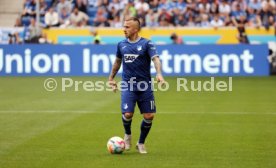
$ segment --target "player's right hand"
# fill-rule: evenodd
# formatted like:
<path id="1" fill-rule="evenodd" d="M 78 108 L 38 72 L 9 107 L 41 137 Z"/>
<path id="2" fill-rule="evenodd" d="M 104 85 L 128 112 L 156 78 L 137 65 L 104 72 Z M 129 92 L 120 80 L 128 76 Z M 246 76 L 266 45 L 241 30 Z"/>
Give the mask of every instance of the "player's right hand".
<path id="1" fill-rule="evenodd" d="M 109 85 L 112 89 L 115 94 L 117 90 L 117 84 L 115 80 L 111 79 L 109 79 L 108 83 L 109 81 Z"/>

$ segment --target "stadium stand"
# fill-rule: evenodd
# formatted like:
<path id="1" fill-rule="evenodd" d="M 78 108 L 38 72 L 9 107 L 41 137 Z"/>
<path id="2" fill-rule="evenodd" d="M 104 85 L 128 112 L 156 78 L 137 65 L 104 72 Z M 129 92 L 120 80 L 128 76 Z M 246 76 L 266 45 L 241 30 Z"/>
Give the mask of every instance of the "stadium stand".
<path id="1" fill-rule="evenodd" d="M 50 26 L 45 24 L 45 15 L 52 6 L 59 16 L 59 23 L 54 25 L 61 28 L 73 28 L 90 29 L 90 27 L 101 28 L 105 27 L 120 28 L 123 18 L 127 15 L 137 16 L 141 19 L 142 26 L 149 28 L 159 27 L 195 28 L 211 30 L 211 34 L 198 33 L 198 36 L 191 35 L 180 32 L 179 36 L 183 38 L 184 43 L 225 43 L 222 36 L 227 36 L 219 32 L 213 33 L 214 30 L 229 27 L 234 35 L 235 40 L 229 40 L 229 43 L 236 43 L 240 41 L 242 43 L 264 43 L 275 40 L 276 14 L 276 9 L 275 0 L 120 0 L 40 0 L 40 26 L 43 28 L 49 28 Z M 36 0 L 24 0 L 21 10 L 21 20 L 22 24 L 26 29 L 30 24 L 30 20 L 35 16 L 34 12 L 36 5 Z M 159 34 L 152 35 L 151 39 L 157 43 L 164 44 L 171 43 L 170 36 L 176 32 L 170 31 L 169 35 Z M 114 38 L 107 36 L 102 39 L 107 39 L 107 43 L 114 43 Z M 50 40 L 57 42 L 65 37 L 55 37 Z M 49 37 L 54 37 L 51 34 L 52 31 L 44 30 Z M 79 8 L 79 14 L 74 14 L 74 8 Z M 2 0 L 2 4 L 7 4 L 8 0 Z M 66 40 L 70 39 L 65 32 Z M 258 32 L 254 33 L 248 35 L 247 32 L 253 32 Z M 84 35 L 90 36 L 91 32 Z M 99 33 L 101 36 L 106 34 Z M 264 27 L 267 31 L 263 31 Z M 121 36 L 119 33 L 115 35 Z M 76 34 L 81 36 L 83 34 Z"/>
<path id="2" fill-rule="evenodd" d="M 23 3 L 22 0 L 11 0 L 13 1 L 7 0 L 1 0 L 0 3 L 0 26 L 3 27 L 9 27 L 14 26 L 14 24 L 19 15 L 22 11 L 22 7 Z"/>
<path id="3" fill-rule="evenodd" d="M 152 26 L 152 24 L 147 25 L 146 18 L 150 15 L 158 22 L 155 26 L 190 26 L 209 27 L 212 19 L 218 14 L 219 18 L 223 23 L 224 26 L 233 26 L 232 20 L 234 19 L 239 20 L 240 16 L 246 16 L 248 26 L 255 27 L 263 25 L 264 26 L 273 26 L 275 23 L 275 0 L 159 0 L 148 0 L 150 1 L 142 0 L 131 1 L 123 0 L 122 1 L 116 0 L 100 0 L 96 1 L 78 0 L 40 0 L 40 5 L 41 11 L 47 9 L 52 5 L 60 15 L 62 8 L 66 8 L 67 13 L 72 13 L 73 7 L 76 6 L 81 11 L 87 14 L 91 20 L 101 14 L 101 20 L 107 20 L 108 18 L 110 23 L 115 16 L 117 16 L 122 20 L 125 14 L 135 15 L 141 18 L 145 26 Z M 32 16 L 32 13 L 35 7 L 35 0 L 25 0 L 22 15 L 25 16 Z M 103 24 L 102 26 L 108 27 L 111 24 Z M 93 26 L 92 21 L 90 26 Z M 183 22 L 182 25 L 178 23 Z"/>

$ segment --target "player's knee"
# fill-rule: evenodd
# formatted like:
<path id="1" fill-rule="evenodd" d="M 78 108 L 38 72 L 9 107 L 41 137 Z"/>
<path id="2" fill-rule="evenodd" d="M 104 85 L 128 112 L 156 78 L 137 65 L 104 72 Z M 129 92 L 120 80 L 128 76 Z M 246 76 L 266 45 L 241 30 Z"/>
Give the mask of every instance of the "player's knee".
<path id="1" fill-rule="evenodd" d="M 133 117 L 133 113 L 124 113 L 125 118 L 130 119 Z"/>
<path id="2" fill-rule="evenodd" d="M 154 113 L 144 113 L 143 116 L 144 114 L 144 119 L 151 120 L 153 120 L 154 116 Z"/>

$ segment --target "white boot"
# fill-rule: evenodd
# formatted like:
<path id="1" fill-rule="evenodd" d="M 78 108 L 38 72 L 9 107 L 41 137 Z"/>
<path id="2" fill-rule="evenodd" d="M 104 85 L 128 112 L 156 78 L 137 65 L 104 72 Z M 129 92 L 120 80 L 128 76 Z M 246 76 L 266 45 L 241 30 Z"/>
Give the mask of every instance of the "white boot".
<path id="1" fill-rule="evenodd" d="M 136 146 L 137 151 L 138 150 L 140 154 L 147 154 L 147 152 L 144 144 L 141 144 L 137 143 Z"/>
<path id="2" fill-rule="evenodd" d="M 125 144 L 125 150 L 130 150 L 131 146 L 131 140 L 132 136 L 130 135 L 125 134 L 124 138 Z"/>

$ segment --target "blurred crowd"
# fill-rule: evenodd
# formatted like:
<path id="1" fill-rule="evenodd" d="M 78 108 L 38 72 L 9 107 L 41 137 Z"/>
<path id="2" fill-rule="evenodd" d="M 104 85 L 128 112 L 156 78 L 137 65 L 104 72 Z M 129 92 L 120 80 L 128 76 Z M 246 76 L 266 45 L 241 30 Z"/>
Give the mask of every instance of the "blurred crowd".
<path id="1" fill-rule="evenodd" d="M 47 27 L 79 27 L 88 25 L 92 26 L 117 27 L 121 27 L 124 16 L 136 16 L 140 18 L 143 26 L 152 27 L 177 26 L 196 27 L 194 26 L 205 27 L 235 26 L 243 21 L 246 26 L 256 27 L 265 26 L 263 27 L 275 26 L 276 16 L 276 5 L 275 0 L 40 0 L 40 21 Z M 35 18 L 36 0 L 25 0 L 24 3 L 21 21 L 23 25 L 30 25 L 32 16 Z"/>
<path id="2" fill-rule="evenodd" d="M 242 35 L 245 27 L 264 27 L 268 29 L 272 26 L 276 26 L 276 0 L 39 0 L 39 5 L 40 21 L 39 26 L 45 28 L 56 27 L 60 27 L 64 28 L 69 27 L 82 27 L 86 26 L 105 27 L 122 27 L 122 21 L 125 16 L 135 16 L 139 17 L 143 27 L 212 27 L 217 28 L 221 27 L 234 26 L 238 28 Z M 29 32 L 29 38 L 39 36 L 37 35 L 42 33 L 37 28 L 35 20 L 36 12 L 36 0 L 24 0 L 24 3 L 21 17 L 16 20 L 15 27 L 23 26 L 32 28 L 33 30 Z"/>

